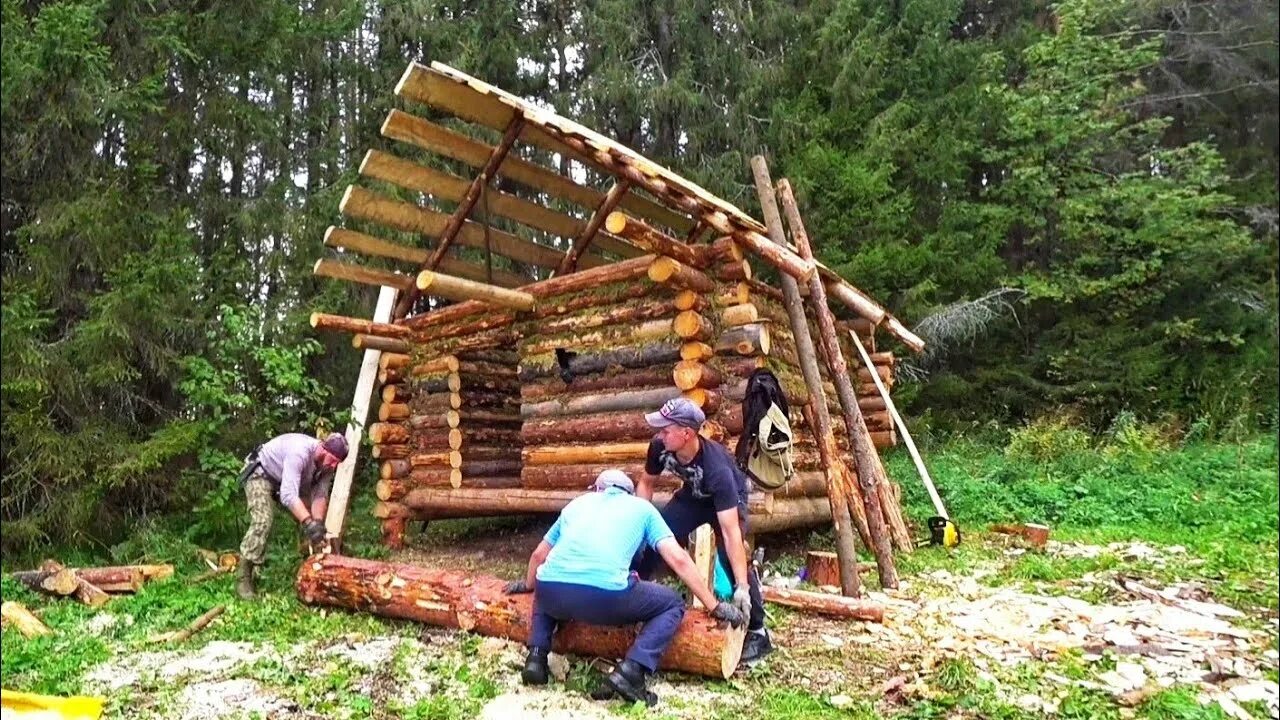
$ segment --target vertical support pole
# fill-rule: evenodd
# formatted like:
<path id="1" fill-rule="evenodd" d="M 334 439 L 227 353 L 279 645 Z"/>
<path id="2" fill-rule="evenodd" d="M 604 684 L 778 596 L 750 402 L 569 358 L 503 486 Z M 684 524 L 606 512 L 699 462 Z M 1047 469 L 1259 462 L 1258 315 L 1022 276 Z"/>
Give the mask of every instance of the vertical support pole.
<path id="1" fill-rule="evenodd" d="M 367 418 L 372 394 L 378 373 L 381 350 L 366 348 L 351 407 L 351 418 L 345 433 L 349 450 L 347 456 L 336 470 L 325 522 L 328 535 L 334 552 L 340 552 L 352 481 Z M 373 318 L 375 322 L 389 323 L 395 305 L 397 289 L 383 285 L 380 289 Z"/>
<path id="2" fill-rule="evenodd" d="M 715 534 L 709 524 L 703 524 L 696 529 L 693 534 L 693 545 L 694 549 L 693 558 L 699 574 L 704 580 L 714 593 L 716 545 Z M 701 601 L 695 596 L 693 600 L 693 607 L 698 608 L 703 607 Z"/>
<path id="3" fill-rule="evenodd" d="M 851 489 L 842 469 L 836 465 L 843 462 L 838 457 L 821 376 L 817 365 L 816 352 L 809 329 L 796 279 L 788 274 L 781 274 L 780 278 L 787 310 L 809 398 L 808 424 L 813 430 L 826 476 L 828 498 L 831 508 L 838 560 L 841 572 L 842 594 L 855 597 L 861 593 L 861 579 L 859 575 L 850 504 Z M 762 156 L 754 156 L 750 162 L 770 241 L 785 249 L 785 237 L 776 198 L 766 162 Z"/>

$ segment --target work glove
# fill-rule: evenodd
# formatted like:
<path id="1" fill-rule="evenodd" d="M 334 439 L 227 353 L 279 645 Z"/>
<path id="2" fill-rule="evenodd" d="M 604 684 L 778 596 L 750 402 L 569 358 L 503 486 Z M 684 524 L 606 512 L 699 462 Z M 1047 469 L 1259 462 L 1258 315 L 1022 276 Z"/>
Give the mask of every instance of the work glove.
<path id="1" fill-rule="evenodd" d="M 732 604 L 724 602 L 719 602 L 711 612 L 712 617 L 717 620 L 726 622 L 732 627 L 737 628 L 743 626 L 746 622 L 746 616 L 736 607 Z"/>
<path id="2" fill-rule="evenodd" d="M 514 594 L 523 594 L 532 592 L 533 590 L 526 582 L 524 579 L 509 582 L 504 588 L 504 592 L 509 595 Z"/>
<path id="3" fill-rule="evenodd" d="M 308 542 L 314 545 L 318 546 L 323 544 L 327 537 L 327 533 L 325 525 L 320 521 L 313 518 L 302 524 L 302 531 Z"/>
<path id="4" fill-rule="evenodd" d="M 733 606 L 741 613 L 743 617 L 749 617 L 751 612 L 752 604 L 748 586 L 744 584 L 735 588 L 731 601 Z"/>

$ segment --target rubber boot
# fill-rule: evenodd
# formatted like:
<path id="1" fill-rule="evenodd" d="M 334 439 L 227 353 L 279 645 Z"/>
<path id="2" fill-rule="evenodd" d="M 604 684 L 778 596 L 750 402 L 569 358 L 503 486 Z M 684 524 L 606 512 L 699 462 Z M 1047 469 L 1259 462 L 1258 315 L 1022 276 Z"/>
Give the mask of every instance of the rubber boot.
<path id="1" fill-rule="evenodd" d="M 549 651 L 544 648 L 531 648 L 521 674 L 522 681 L 526 685 L 547 685 L 549 675 L 548 658 Z"/>
<path id="2" fill-rule="evenodd" d="M 642 666 L 630 660 L 624 660 L 606 678 L 606 682 L 617 694 L 630 701 L 643 701 L 648 707 L 657 704 L 658 697 L 646 688 L 646 684 L 649 671 Z"/>
<path id="3" fill-rule="evenodd" d="M 256 593 L 254 573 L 255 564 L 242 559 L 239 565 L 239 576 L 236 585 L 236 592 L 239 597 L 244 600 L 251 600 L 256 597 Z"/>

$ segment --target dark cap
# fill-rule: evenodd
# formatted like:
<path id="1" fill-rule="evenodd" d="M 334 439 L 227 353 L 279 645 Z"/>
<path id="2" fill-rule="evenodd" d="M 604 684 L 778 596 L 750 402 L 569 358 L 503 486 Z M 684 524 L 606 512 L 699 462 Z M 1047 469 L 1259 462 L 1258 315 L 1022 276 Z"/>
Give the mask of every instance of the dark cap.
<path id="1" fill-rule="evenodd" d="M 338 458 L 339 461 L 344 461 L 348 454 L 348 444 L 344 435 L 340 433 L 330 433 L 322 442 L 321 446 L 328 452 Z"/>

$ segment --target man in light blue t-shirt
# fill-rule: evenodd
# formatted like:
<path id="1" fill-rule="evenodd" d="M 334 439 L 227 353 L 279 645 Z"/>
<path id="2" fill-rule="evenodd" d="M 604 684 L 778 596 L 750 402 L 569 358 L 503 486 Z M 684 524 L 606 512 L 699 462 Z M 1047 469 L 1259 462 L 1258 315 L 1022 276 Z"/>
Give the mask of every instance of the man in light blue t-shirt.
<path id="1" fill-rule="evenodd" d="M 634 496 L 634 482 L 621 470 L 608 470 L 598 475 L 593 492 L 570 501 L 531 556 L 526 577 L 508 584 L 507 593 L 535 592 L 528 658 L 521 677 L 526 684 L 546 684 L 548 675 L 547 658 L 557 625 L 573 620 L 598 625 L 644 624 L 622 663 L 604 679 L 622 697 L 654 704 L 657 698 L 645 687 L 648 679 L 677 631 L 684 614 L 684 601 L 673 589 L 656 583 L 641 581 L 628 569 L 641 546 L 655 550 L 706 607 L 713 608 L 711 616 L 739 628 L 746 620 L 733 604 L 719 603 L 652 503 Z"/>

